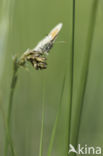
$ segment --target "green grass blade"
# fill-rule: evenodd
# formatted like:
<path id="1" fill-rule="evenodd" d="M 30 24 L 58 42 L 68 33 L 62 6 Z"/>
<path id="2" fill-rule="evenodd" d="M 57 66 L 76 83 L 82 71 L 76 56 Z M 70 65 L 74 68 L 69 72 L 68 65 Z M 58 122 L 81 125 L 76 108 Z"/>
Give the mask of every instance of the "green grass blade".
<path id="1" fill-rule="evenodd" d="M 8 142 L 5 142 L 9 144 L 5 145 L 8 147 L 7 145 L 10 144 L 10 145 L 11 150 L 12 156 L 14 152 L 15 154 L 16 155 L 13 142 L 11 136 L 9 132 L 8 125 L 5 115 L 4 111 L 0 103 L 0 109 L 4 123 L 4 128 L 6 132 L 6 141 Z M 5 152 L 5 151 L 4 150 L 4 152 Z M 7 153 L 6 154 L 7 156 Z"/>
<path id="2" fill-rule="evenodd" d="M 77 100 L 76 101 L 76 105 L 77 103 L 78 107 L 76 111 L 75 126 L 74 128 L 73 126 L 73 131 L 74 131 L 72 140 L 72 144 L 73 144 L 75 148 L 77 146 L 79 135 L 80 126 L 81 124 L 82 112 L 84 100 L 84 97 L 86 89 L 87 80 L 88 76 L 88 72 L 90 59 L 92 46 L 94 34 L 96 22 L 96 18 L 98 5 L 99 1 L 98 0 L 94 0 L 93 3 L 92 13 L 90 19 L 89 29 L 88 30 L 87 45 L 85 53 L 84 62 L 83 60 L 84 65 L 83 63 L 81 74 L 80 77 L 81 83 L 80 81 L 79 91 L 79 95 Z"/>
<path id="3" fill-rule="evenodd" d="M 94 34 L 96 23 L 96 19 L 97 11 L 99 0 L 95 0 L 93 6 L 92 14 L 91 17 L 90 22 L 91 20 L 89 28 L 87 43 L 86 56 L 84 63 L 84 67 L 82 68 L 84 68 L 83 72 L 84 70 L 83 74 L 84 72 L 82 80 L 84 79 L 83 85 L 81 90 L 82 90 L 81 102 L 79 103 L 81 103 L 80 110 L 79 124 L 77 125 L 79 125 L 78 130 L 77 141 L 75 142 L 78 142 L 79 133 L 80 125 L 81 121 L 82 111 L 84 100 L 84 96 L 85 94 L 87 81 L 88 75 L 89 64 L 91 55 L 92 46 Z"/>
<path id="4" fill-rule="evenodd" d="M 65 86 L 66 74 L 65 74 L 62 85 L 61 89 L 61 93 L 60 97 L 59 106 L 56 117 L 53 127 L 52 131 L 49 145 L 48 150 L 48 154 L 46 155 L 51 156 L 53 145 L 55 137 L 57 126 L 60 115 L 62 102 L 64 91 Z"/>
<path id="5" fill-rule="evenodd" d="M 7 121 L 6 128 L 7 126 L 6 130 L 7 128 L 7 133 L 5 143 L 5 149 L 4 150 L 5 156 L 7 156 L 8 150 L 9 145 L 10 145 L 12 156 L 15 156 L 15 151 L 13 145 L 13 143 L 11 137 L 11 116 L 13 103 L 13 99 L 16 85 L 17 81 L 17 74 L 18 68 L 16 62 L 17 61 L 15 57 L 15 59 L 13 63 L 13 73 L 11 83 L 11 84 L 10 88 L 11 86 L 10 91 L 9 101 L 8 108 Z"/>
<path id="6" fill-rule="evenodd" d="M 42 115 L 41 128 L 40 142 L 39 152 L 39 156 L 42 156 L 43 143 L 43 139 L 44 125 L 44 118 L 45 108 L 44 110 L 45 104 L 45 90 L 44 79 L 43 77 L 43 81 L 42 84 L 43 82 L 42 90 L 43 88 L 42 95 Z"/>
<path id="7" fill-rule="evenodd" d="M 70 102 L 69 115 L 69 122 L 68 137 L 68 147 L 71 141 L 71 124 L 72 110 L 72 105 L 73 91 L 73 87 L 74 73 L 74 53 L 75 39 L 75 0 L 73 0 L 73 12 L 72 27 L 72 49 L 71 53 L 72 51 L 71 56 L 72 63 L 71 66 L 71 93 L 69 94 L 71 94 L 70 98 Z"/>

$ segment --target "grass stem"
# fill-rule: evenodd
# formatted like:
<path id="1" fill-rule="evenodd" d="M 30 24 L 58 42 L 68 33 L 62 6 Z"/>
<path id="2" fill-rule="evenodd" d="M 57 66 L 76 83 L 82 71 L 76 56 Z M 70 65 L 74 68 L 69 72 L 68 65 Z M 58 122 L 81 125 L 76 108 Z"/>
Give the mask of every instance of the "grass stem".
<path id="1" fill-rule="evenodd" d="M 77 145 L 79 137 L 80 126 L 81 124 L 82 113 L 84 101 L 85 91 L 86 93 L 86 87 L 88 75 L 90 60 L 92 47 L 93 40 L 94 34 L 96 23 L 97 7 L 98 9 L 99 0 L 94 0 L 93 2 L 93 6 L 91 15 L 89 28 L 87 40 L 87 44 L 86 53 L 84 61 L 84 65 L 82 69 L 83 69 L 81 79 L 82 84 L 80 89 L 81 93 L 80 92 L 81 97 L 79 102 L 80 106 L 79 109 L 80 107 L 80 111 L 78 117 L 79 115 L 78 122 L 78 127 L 75 128 L 77 129 L 76 142 L 75 140 L 76 144 L 74 145 Z"/>
<path id="2" fill-rule="evenodd" d="M 74 72 L 74 52 L 75 38 L 75 0 L 73 0 L 73 11 L 72 26 L 72 49 L 71 58 L 72 62 L 71 67 L 71 93 L 70 100 L 69 115 L 69 127 L 68 134 L 69 132 L 68 137 L 68 147 L 71 141 L 71 124 L 72 110 L 72 105 L 73 91 L 73 86 Z"/>
<path id="3" fill-rule="evenodd" d="M 59 106 L 56 117 L 53 127 L 52 131 L 49 145 L 48 150 L 48 154 L 46 155 L 51 156 L 52 150 L 53 145 L 55 137 L 57 126 L 59 120 L 61 109 L 63 96 L 65 85 L 66 76 L 65 74 L 63 81 L 61 89 L 60 99 L 59 102 Z"/>
<path id="4" fill-rule="evenodd" d="M 76 100 L 76 105 L 78 106 L 75 113 L 76 114 L 74 122 L 75 123 L 72 130 L 73 135 L 72 135 L 73 137 L 71 139 L 71 144 L 76 148 L 78 143 L 80 131 L 81 122 L 82 118 L 83 107 L 85 96 L 86 88 L 88 77 L 89 68 L 91 55 L 93 41 L 95 28 L 96 24 L 97 9 L 98 9 L 99 0 L 94 0 L 93 3 L 92 9 L 91 12 L 90 20 L 89 24 L 87 40 L 87 44 L 84 58 L 81 72 L 79 76 L 80 78 L 80 82 L 78 96 Z M 75 153 L 71 153 L 72 156 L 76 155 Z"/>
<path id="5" fill-rule="evenodd" d="M 44 112 L 45 100 L 44 102 L 45 98 L 45 87 L 44 82 L 44 78 L 43 76 L 43 80 L 42 85 L 43 83 L 42 90 L 43 90 L 42 93 L 42 116 L 41 129 L 40 142 L 39 155 L 40 156 L 42 156 L 43 150 L 42 152 L 43 146 L 43 139 L 44 125 L 44 114 L 45 110 Z"/>
<path id="6" fill-rule="evenodd" d="M 17 60 L 15 57 L 13 67 L 13 73 L 12 78 L 10 92 L 9 101 L 8 110 L 7 119 L 6 134 L 7 132 L 5 143 L 5 152 L 4 150 L 5 156 L 7 156 L 8 151 L 8 147 L 10 144 L 10 148 L 11 150 L 12 156 L 15 156 L 15 153 L 12 140 L 11 135 L 11 118 L 12 108 L 13 100 L 15 89 L 15 88 L 17 81 L 17 73 L 18 69 Z"/>

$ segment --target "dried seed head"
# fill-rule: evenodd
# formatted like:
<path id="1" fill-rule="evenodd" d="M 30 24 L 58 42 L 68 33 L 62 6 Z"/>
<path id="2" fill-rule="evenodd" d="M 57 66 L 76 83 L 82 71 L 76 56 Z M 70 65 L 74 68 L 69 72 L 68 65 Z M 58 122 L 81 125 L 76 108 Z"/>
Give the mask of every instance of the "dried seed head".
<path id="1" fill-rule="evenodd" d="M 55 41 L 62 27 L 62 23 L 59 23 L 56 27 L 55 26 L 48 35 L 49 36 L 47 36 L 37 44 L 37 45 L 33 50 L 27 49 L 25 53 L 24 51 L 24 53 L 20 58 L 19 60 L 18 58 L 18 65 L 20 66 L 24 66 L 27 61 L 31 63 L 36 70 L 41 69 L 46 69 L 47 67 L 47 61 L 46 63 L 47 57 L 46 59 L 47 55 L 44 54 L 48 54 L 48 53 L 51 49 L 52 48 Z"/>
<path id="2" fill-rule="evenodd" d="M 28 49 L 25 53 L 24 51 L 24 53 L 20 58 L 19 60 L 18 58 L 18 65 L 21 66 L 25 66 L 25 65 L 27 61 L 31 63 L 36 70 L 41 69 L 46 69 L 47 67 L 47 65 L 46 60 L 47 60 L 46 56 L 38 54 L 36 51 L 35 53 L 33 49 L 33 51 Z"/>

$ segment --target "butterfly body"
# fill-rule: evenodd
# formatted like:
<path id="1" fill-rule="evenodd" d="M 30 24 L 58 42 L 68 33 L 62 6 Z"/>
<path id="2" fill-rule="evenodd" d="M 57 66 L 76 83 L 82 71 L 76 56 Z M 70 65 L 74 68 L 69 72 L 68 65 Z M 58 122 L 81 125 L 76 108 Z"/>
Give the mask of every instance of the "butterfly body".
<path id="1" fill-rule="evenodd" d="M 50 41 L 44 44 L 43 43 L 43 42 L 40 43 L 40 47 L 38 44 L 38 47 L 34 49 L 34 52 L 40 54 L 41 55 L 46 54 L 50 51 L 53 46 L 53 41 Z"/>

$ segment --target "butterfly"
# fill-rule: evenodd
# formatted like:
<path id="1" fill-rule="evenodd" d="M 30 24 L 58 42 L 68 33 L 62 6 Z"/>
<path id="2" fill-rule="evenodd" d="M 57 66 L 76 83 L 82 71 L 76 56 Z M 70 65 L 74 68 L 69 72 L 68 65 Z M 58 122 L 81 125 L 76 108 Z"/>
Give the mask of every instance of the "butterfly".
<path id="1" fill-rule="evenodd" d="M 52 48 L 55 41 L 61 29 L 63 24 L 61 23 L 58 24 L 58 25 L 53 28 L 50 32 L 44 39 L 40 41 L 34 49 L 34 51 L 40 54 L 47 54 L 51 49 Z"/>
<path id="2" fill-rule="evenodd" d="M 35 68 L 36 70 L 41 69 L 46 69 L 47 67 L 47 61 L 46 63 L 47 58 L 48 57 L 46 57 L 53 46 L 56 39 L 63 25 L 64 24 L 60 23 L 54 27 L 46 37 L 43 37 L 45 38 L 41 40 L 34 49 L 30 50 L 29 50 L 25 53 L 26 57 L 27 60 L 32 63 L 32 64 Z"/>

